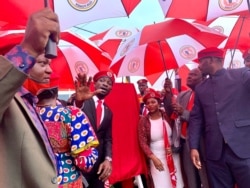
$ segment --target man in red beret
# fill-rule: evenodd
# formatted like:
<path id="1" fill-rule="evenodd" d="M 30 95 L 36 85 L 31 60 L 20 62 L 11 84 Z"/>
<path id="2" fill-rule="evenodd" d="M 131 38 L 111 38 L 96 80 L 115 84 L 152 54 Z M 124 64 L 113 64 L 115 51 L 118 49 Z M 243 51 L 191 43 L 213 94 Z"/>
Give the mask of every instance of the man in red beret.
<path id="1" fill-rule="evenodd" d="M 247 49 L 243 54 L 243 56 L 245 67 L 249 67 L 250 69 L 250 49 Z"/>
<path id="2" fill-rule="evenodd" d="M 113 114 L 109 107 L 104 102 L 105 97 L 109 94 L 112 89 L 115 79 L 114 74 L 110 71 L 99 71 L 93 78 L 95 91 L 91 92 L 89 88 L 92 78 L 87 79 L 86 74 L 78 74 L 77 81 L 75 82 L 76 90 L 75 97 L 75 101 L 76 106 L 81 108 L 84 113 L 88 116 L 90 122 L 93 127 L 98 138 L 100 144 L 97 148 L 99 156 L 97 161 L 91 171 L 87 173 L 83 173 L 83 175 L 86 179 L 89 185 L 88 188 L 104 188 L 104 182 L 108 179 L 111 174 L 112 170 L 112 120 Z"/>
<path id="3" fill-rule="evenodd" d="M 144 116 L 147 112 L 147 111 L 144 104 L 143 99 L 144 94 L 145 96 L 145 92 L 148 87 L 148 83 L 147 79 L 141 79 L 137 81 L 138 87 L 138 89 L 140 93 L 137 95 L 140 106 L 140 115 L 143 115 L 144 112 Z"/>
<path id="4" fill-rule="evenodd" d="M 239 188 L 249 187 L 250 183 L 250 152 L 249 148 L 250 138 L 250 94 L 250 71 L 247 67 L 236 69 L 227 69 L 223 68 L 224 54 L 223 50 L 216 48 L 208 48 L 198 52 L 199 67 L 203 75 L 208 75 L 209 77 L 195 87 L 195 94 L 194 105 L 190 114 L 188 130 L 188 135 L 191 152 L 191 158 L 194 164 L 198 169 L 202 168 L 200 160 L 200 156 L 198 151 L 201 135 L 204 133 L 206 153 L 206 161 L 208 176 L 210 180 L 211 187 L 215 188 L 234 187 L 234 183 Z"/>

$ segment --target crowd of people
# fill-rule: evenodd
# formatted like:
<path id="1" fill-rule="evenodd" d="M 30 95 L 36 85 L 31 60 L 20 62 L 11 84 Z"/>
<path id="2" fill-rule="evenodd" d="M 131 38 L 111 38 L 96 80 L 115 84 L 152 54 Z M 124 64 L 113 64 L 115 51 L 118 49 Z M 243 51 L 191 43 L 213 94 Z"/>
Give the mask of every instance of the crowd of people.
<path id="1" fill-rule="evenodd" d="M 48 39 L 58 43 L 60 36 L 59 21 L 57 15 L 47 7 L 30 16 L 26 28 L 25 35 L 21 43 L 13 48 L 4 56 L 0 56 L 0 93 L 2 97 L 0 115 L 0 162 L 1 166 L 0 179 L 0 187 L 85 188 L 104 188 L 113 170 L 112 161 L 112 125 L 113 113 L 104 100 L 112 90 L 115 80 L 115 76 L 110 70 L 102 70 L 91 77 L 85 74 L 78 74 L 75 83 L 75 92 L 66 102 L 58 99 L 58 78 L 50 67 L 51 60 L 45 57 L 45 51 Z M 138 80 L 138 103 L 140 111 L 140 116 L 137 129 L 138 137 L 138 143 L 146 159 L 147 173 L 142 175 L 144 188 L 247 188 L 250 184 L 250 150 L 248 150 L 250 126 L 250 102 L 249 98 L 250 86 L 250 50 L 246 50 L 243 55 L 245 67 L 237 69 L 223 69 L 224 51 L 216 47 L 210 47 L 198 52 L 198 68 L 190 70 L 187 79 L 187 85 L 189 89 L 175 94 L 171 80 L 167 77 L 161 92 L 149 87 L 146 79 Z M 89 88 L 93 82 L 93 89 Z M 119 187 L 118 183 L 112 187 Z"/>

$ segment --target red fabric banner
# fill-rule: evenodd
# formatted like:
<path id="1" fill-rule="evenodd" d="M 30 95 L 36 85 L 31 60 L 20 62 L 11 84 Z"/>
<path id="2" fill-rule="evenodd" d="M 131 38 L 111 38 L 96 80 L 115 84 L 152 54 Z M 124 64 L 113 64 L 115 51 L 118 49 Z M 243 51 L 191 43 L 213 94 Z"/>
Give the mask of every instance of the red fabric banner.
<path id="1" fill-rule="evenodd" d="M 112 131 L 113 141 L 113 162 L 112 160 L 113 167 L 113 171 L 111 175 L 109 180 L 111 184 L 121 181 L 127 180 L 130 178 L 140 174 L 146 173 L 146 165 L 144 157 L 142 152 L 139 146 L 138 138 L 137 129 L 139 118 L 139 108 L 137 95 L 133 84 L 129 83 L 115 83 L 111 92 L 106 98 L 105 101 L 111 109 L 113 113 L 113 127 Z"/>

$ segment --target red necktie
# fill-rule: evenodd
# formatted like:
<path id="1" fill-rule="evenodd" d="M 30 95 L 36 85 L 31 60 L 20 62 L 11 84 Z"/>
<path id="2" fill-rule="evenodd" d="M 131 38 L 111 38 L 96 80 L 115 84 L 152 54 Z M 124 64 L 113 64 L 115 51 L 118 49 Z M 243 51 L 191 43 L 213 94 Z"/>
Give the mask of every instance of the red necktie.
<path id="1" fill-rule="evenodd" d="M 192 92 L 188 103 L 186 109 L 189 111 L 191 111 L 194 104 L 194 94 L 195 96 L 194 92 Z M 181 136 L 184 138 L 186 138 L 187 134 L 187 122 L 186 121 L 182 123 L 181 132 Z"/>
<path id="2" fill-rule="evenodd" d="M 98 102 L 96 109 L 96 121 L 97 119 L 96 124 L 97 122 L 97 127 L 99 127 L 101 122 L 102 108 L 102 101 L 100 100 L 96 101 Z"/>

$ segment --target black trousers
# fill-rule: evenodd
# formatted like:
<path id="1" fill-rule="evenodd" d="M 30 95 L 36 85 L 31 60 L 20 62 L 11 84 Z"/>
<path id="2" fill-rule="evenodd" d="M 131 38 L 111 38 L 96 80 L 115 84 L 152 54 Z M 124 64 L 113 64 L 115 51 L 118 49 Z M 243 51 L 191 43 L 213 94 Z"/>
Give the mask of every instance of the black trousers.
<path id="1" fill-rule="evenodd" d="M 211 188 L 234 188 L 235 184 L 236 184 L 238 188 L 248 188 L 250 185 L 250 158 L 244 159 L 238 157 L 231 149 L 227 144 L 224 144 L 222 155 L 220 159 L 215 161 L 209 160 L 207 160 L 207 164 L 208 176 L 210 177 L 211 183 Z"/>

